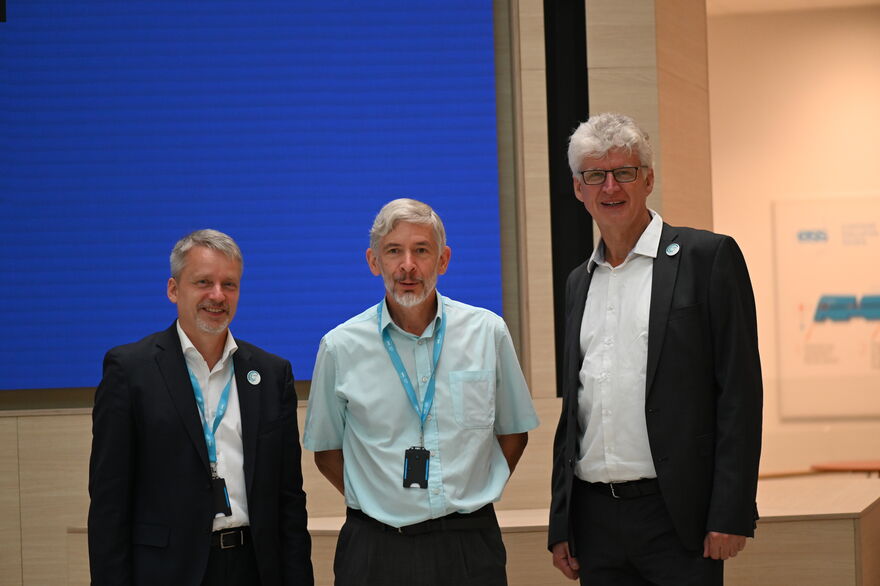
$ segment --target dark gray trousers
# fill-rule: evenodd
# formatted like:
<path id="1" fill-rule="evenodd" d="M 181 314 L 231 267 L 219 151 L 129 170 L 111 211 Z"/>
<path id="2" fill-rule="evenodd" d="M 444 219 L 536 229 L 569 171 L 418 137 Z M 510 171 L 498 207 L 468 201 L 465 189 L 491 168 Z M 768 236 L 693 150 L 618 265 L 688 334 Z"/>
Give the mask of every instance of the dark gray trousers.
<path id="1" fill-rule="evenodd" d="M 378 523 L 349 516 L 341 530 L 337 545 L 334 567 L 335 586 L 506 586 L 506 553 L 496 520 L 491 528 L 433 531 L 416 535 L 403 535 L 381 527 Z"/>
<path id="2" fill-rule="evenodd" d="M 723 582 L 723 562 L 702 557 L 702 551 L 689 551 L 684 548 L 675 531 L 661 494 L 655 494 L 628 499 L 617 499 L 597 491 L 575 478 L 572 493 L 572 526 L 576 542 L 581 584 L 592 586 L 721 586 Z"/>

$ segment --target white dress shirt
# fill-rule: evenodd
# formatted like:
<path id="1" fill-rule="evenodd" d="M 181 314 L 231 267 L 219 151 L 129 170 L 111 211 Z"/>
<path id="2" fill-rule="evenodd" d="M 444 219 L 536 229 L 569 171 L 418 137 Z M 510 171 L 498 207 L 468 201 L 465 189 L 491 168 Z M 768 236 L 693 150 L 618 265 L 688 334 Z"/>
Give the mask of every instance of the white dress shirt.
<path id="1" fill-rule="evenodd" d="M 580 442 L 580 455 L 574 473 L 583 480 L 590 482 L 619 482 L 656 477 L 647 434 L 645 409 L 647 349 L 653 262 L 656 257 L 662 229 L 662 218 L 651 210 L 652 219 L 625 261 L 614 268 L 605 259 L 603 242 L 596 248 L 587 266 L 592 274 L 580 331 L 580 344 L 583 360 L 579 376 L 578 407 L 579 429 L 584 432 Z"/>
<path id="2" fill-rule="evenodd" d="M 215 434 L 217 458 L 217 475 L 225 480 L 232 511 L 232 516 L 217 516 L 213 522 L 213 530 L 215 531 L 249 524 L 243 464 L 243 452 L 240 408 L 235 377 L 232 376 L 226 412 Z M 221 358 L 210 371 L 206 362 L 177 322 L 177 329 L 187 366 L 198 381 L 203 393 L 209 427 L 213 424 L 216 411 L 222 392 L 233 371 L 233 355 L 237 347 L 231 332 L 227 331 L 226 343 Z"/>

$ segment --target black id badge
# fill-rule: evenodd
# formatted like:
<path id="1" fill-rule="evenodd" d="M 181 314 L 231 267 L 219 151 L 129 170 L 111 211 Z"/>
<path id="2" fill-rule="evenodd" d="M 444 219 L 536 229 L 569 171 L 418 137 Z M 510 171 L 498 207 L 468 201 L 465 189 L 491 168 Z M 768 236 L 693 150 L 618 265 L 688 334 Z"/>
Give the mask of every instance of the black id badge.
<path id="1" fill-rule="evenodd" d="M 219 477 L 211 479 L 212 485 L 213 500 L 215 512 L 215 516 L 221 515 L 226 516 L 231 516 L 232 513 L 227 490 L 225 480 Z"/>
<path id="2" fill-rule="evenodd" d="M 428 461 L 430 454 L 428 450 L 422 447 L 411 447 L 405 451 L 403 486 L 405 488 L 417 488 L 427 489 L 428 483 Z"/>

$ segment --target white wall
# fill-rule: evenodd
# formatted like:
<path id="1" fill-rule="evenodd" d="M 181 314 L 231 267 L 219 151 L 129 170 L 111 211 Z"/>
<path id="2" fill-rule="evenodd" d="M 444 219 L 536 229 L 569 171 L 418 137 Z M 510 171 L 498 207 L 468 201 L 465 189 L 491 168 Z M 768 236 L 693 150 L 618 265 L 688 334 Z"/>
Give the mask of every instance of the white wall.
<path id="1" fill-rule="evenodd" d="M 714 221 L 715 231 L 734 235 L 742 247 L 750 269 L 757 299 L 761 350 L 765 382 L 765 444 L 762 471 L 801 469 L 821 460 L 880 458 L 880 418 L 792 420 L 781 417 L 776 381 L 777 365 L 771 211 L 773 201 L 825 199 L 830 207 L 844 197 L 880 197 L 880 5 L 857 8 L 715 16 L 708 18 L 709 71 Z M 880 271 L 880 258 L 874 266 L 851 269 Z"/>

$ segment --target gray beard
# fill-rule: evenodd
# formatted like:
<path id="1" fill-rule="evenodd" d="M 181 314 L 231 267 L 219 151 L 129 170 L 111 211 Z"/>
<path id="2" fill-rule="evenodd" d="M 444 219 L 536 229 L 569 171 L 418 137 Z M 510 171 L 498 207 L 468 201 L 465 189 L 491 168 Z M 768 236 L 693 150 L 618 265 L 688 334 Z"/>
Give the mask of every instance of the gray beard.
<path id="1" fill-rule="evenodd" d="M 209 334 L 220 334 L 224 332 L 227 328 L 230 322 L 227 318 L 221 325 L 215 326 L 210 325 L 206 322 L 200 319 L 197 319 L 196 322 L 197 327 L 202 331 Z"/>
<path id="2" fill-rule="evenodd" d="M 413 307 L 422 303 L 434 292 L 436 285 L 436 277 L 430 281 L 428 280 L 423 281 L 424 290 L 422 294 L 418 294 L 410 292 L 400 294 L 394 293 L 394 286 L 395 282 L 393 278 L 389 279 L 383 275 L 383 280 L 387 291 L 395 302 L 404 307 Z"/>

